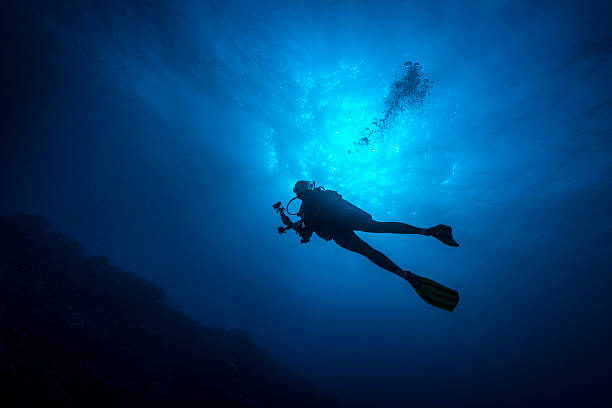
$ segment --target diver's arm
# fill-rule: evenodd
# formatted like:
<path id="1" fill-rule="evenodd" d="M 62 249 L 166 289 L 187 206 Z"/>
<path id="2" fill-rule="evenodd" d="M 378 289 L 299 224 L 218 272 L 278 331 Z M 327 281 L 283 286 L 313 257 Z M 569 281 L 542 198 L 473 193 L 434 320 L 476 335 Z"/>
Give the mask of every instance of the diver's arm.
<path id="1" fill-rule="evenodd" d="M 311 237 L 312 237 L 314 230 L 304 223 L 302 219 L 295 224 L 300 224 L 294 229 L 297 231 L 301 238 L 301 243 L 305 243 L 309 242 Z"/>
<path id="2" fill-rule="evenodd" d="M 301 219 L 295 222 L 291 221 L 288 216 L 287 219 L 288 222 L 284 222 L 286 226 L 293 229 L 300 234 L 301 234 L 302 230 L 306 228 L 304 225 L 304 221 L 305 220 Z"/>
<path id="3" fill-rule="evenodd" d="M 301 243 L 305 243 L 309 242 L 309 241 L 312 236 L 313 232 L 314 232 L 312 228 L 311 228 L 305 224 L 303 218 L 298 221 L 293 223 L 289 226 L 287 227 L 293 229 L 301 238 Z"/>

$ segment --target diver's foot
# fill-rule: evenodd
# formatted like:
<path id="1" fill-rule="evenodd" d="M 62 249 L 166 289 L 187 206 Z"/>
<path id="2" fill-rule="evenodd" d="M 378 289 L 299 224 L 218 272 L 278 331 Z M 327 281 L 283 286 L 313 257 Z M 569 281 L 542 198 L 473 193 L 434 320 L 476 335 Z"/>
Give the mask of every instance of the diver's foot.
<path id="1" fill-rule="evenodd" d="M 452 227 L 441 224 L 427 229 L 428 235 L 432 235 L 443 243 L 449 246 L 458 247 L 460 246 L 454 239 L 452 235 Z"/>

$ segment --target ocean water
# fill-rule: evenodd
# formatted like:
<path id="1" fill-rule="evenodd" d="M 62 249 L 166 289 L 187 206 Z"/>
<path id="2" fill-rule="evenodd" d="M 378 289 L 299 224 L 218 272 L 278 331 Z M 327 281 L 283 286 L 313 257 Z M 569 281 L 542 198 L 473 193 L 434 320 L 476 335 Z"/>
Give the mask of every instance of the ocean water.
<path id="1" fill-rule="evenodd" d="M 203 323 L 248 330 L 257 344 L 266 348 L 278 363 L 291 367 L 344 407 L 547 406 L 608 406 L 612 401 L 608 381 L 611 353 L 612 191 L 612 15 L 609 2 L 545 1 L 439 1 L 421 2 L 377 1 L 274 2 L 270 1 L 78 2 L 30 2 L 4 7 L 4 103 L 0 204 L 2 213 L 40 212 L 58 230 L 73 235 L 93 254 L 108 255 L 111 261 L 164 287 L 172 303 Z M 276 234 L 280 220 L 270 205 L 291 200 L 293 183 L 304 178 L 336 191 L 381 221 L 402 221 L 416 226 L 451 225 L 460 248 L 446 247 L 431 237 L 359 233 L 362 238 L 403 267 L 459 290 L 461 301 L 451 314 L 425 304 L 407 283 L 357 255 L 316 237 L 304 245 L 294 233 Z M 397 107 L 385 127 L 361 143 L 372 123 L 385 117 L 392 87 L 408 61 L 421 64 L 423 77 L 433 81 L 418 101 Z"/>

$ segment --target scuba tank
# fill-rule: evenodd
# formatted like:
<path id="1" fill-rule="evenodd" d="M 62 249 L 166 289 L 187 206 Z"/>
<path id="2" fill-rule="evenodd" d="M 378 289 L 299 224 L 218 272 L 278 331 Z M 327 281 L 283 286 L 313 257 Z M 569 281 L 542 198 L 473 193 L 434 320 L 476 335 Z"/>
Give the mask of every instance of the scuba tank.
<path id="1" fill-rule="evenodd" d="M 358 226 L 371 222 L 372 218 L 370 214 L 344 199 L 337 191 L 327 190 L 320 187 L 304 194 L 302 205 L 298 213 L 302 218 L 307 226 L 312 229 L 322 238 L 328 241 L 333 238 L 334 231 L 341 230 L 353 230 Z"/>
<path id="2" fill-rule="evenodd" d="M 343 198 L 341 194 L 334 190 L 316 189 L 305 197 L 305 200 L 312 200 L 312 207 L 316 208 L 316 214 L 311 214 L 320 219 L 320 223 L 331 224 L 335 226 L 342 226 L 347 227 L 371 221 L 372 217 L 370 214 L 353 204 Z"/>

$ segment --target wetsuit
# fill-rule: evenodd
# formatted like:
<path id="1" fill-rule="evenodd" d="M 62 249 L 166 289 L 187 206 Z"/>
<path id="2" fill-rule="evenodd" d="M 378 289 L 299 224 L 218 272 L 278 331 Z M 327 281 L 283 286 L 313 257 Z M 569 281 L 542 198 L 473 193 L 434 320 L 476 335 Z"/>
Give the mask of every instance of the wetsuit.
<path id="1" fill-rule="evenodd" d="M 306 228 L 313 231 L 322 238 L 328 240 L 332 239 L 341 247 L 365 256 L 375 264 L 391 272 L 395 272 L 400 268 L 390 260 L 387 256 L 371 247 L 356 235 L 354 231 L 359 231 L 377 233 L 422 234 L 423 229 L 399 222 L 382 222 L 374 221 L 371 215 L 343 199 L 341 195 L 334 191 L 319 188 L 307 191 L 303 194 L 302 203 L 298 214 L 303 220 Z"/>

